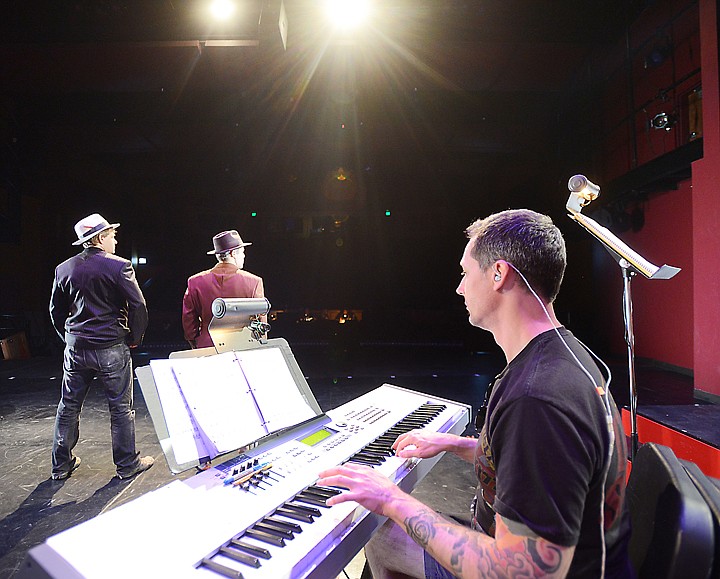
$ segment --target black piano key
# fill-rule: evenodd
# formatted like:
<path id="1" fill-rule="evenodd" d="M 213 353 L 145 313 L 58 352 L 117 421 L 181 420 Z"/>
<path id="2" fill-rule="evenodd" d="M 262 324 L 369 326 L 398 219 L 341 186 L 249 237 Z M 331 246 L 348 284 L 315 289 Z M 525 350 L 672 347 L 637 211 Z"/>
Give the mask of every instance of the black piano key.
<path id="1" fill-rule="evenodd" d="M 244 579 L 241 572 L 211 560 L 211 559 L 206 558 L 202 560 L 201 565 L 215 572 L 231 579 Z"/>
<path id="2" fill-rule="evenodd" d="M 266 548 L 260 547 L 235 539 L 229 543 L 236 548 L 265 559 L 271 559 L 271 554 Z"/>
<path id="3" fill-rule="evenodd" d="M 255 539 L 259 541 L 281 547 L 285 547 L 285 542 L 283 538 L 256 529 L 250 528 L 245 531 L 244 535 Z"/>
<path id="4" fill-rule="evenodd" d="M 299 533 L 302 533 L 302 527 L 296 523 L 292 523 L 288 521 L 282 521 L 279 519 L 275 519 L 271 517 L 266 517 L 260 522 L 274 529 L 281 529 L 292 532 L 296 535 Z"/>
<path id="5" fill-rule="evenodd" d="M 283 516 L 291 519 L 309 523 L 315 522 L 312 515 L 302 513 L 288 509 L 284 507 L 278 507 L 275 512 Z"/>
<path id="6" fill-rule="evenodd" d="M 391 445 L 383 444 L 384 445 L 378 444 L 368 444 L 367 446 L 363 447 L 363 451 L 367 451 L 374 452 L 378 453 L 378 454 L 386 456 L 391 454 Z"/>
<path id="7" fill-rule="evenodd" d="M 315 507 L 311 507 L 304 505 L 300 505 L 290 502 L 285 502 L 283 507 L 289 508 L 294 510 L 312 515 L 317 517 L 321 516 L 321 511 Z"/>
<path id="8" fill-rule="evenodd" d="M 285 529 L 279 529 L 269 525 L 259 522 L 254 525 L 253 529 L 259 530 L 270 534 L 290 540 L 294 539 L 294 536 L 291 530 Z"/>
<path id="9" fill-rule="evenodd" d="M 220 549 L 220 553 L 225 556 L 241 563 L 255 568 L 260 568 L 261 564 L 257 557 L 252 556 L 241 552 L 238 550 L 227 547 L 223 547 Z"/>
<path id="10" fill-rule="evenodd" d="M 391 454 L 387 451 L 381 452 L 368 448 L 362 448 L 361 454 L 370 456 L 384 460 Z"/>
<path id="11" fill-rule="evenodd" d="M 283 521 L 272 517 L 267 517 L 262 520 L 264 524 L 278 528 L 285 529 L 289 530 L 296 534 L 302 533 L 302 527 L 298 524 L 287 521 Z"/>
<path id="12" fill-rule="evenodd" d="M 294 500 L 300 502 L 319 506 L 325 508 L 329 508 L 326 503 L 326 499 L 312 495 L 307 494 L 303 493 L 299 493 Z"/>
<path id="13" fill-rule="evenodd" d="M 351 460 L 355 460 L 358 459 L 364 461 L 369 464 L 377 466 L 381 465 L 385 461 L 375 457 L 371 456 L 361 452 L 356 454 L 351 457 Z"/>
<path id="14" fill-rule="evenodd" d="M 375 461 L 370 460 L 362 458 L 363 457 L 354 456 L 347 460 L 350 462 L 354 462 L 365 465 L 370 466 L 376 466 L 380 464 Z"/>
<path id="15" fill-rule="evenodd" d="M 382 441 L 374 440 L 373 440 L 363 447 L 364 448 L 376 448 L 380 450 L 384 449 L 388 447 L 388 444 Z"/>
<path id="16" fill-rule="evenodd" d="M 382 447 L 376 446 L 364 448 L 363 451 L 366 451 L 378 454 L 386 458 L 392 456 L 394 451 L 393 451 L 392 447 L 389 443 L 388 445 Z"/>
<path id="17" fill-rule="evenodd" d="M 381 453 L 377 451 L 370 449 L 364 449 L 357 453 L 357 454 L 378 460 L 380 463 L 384 462 L 388 457 L 388 453 L 386 452 Z"/>
<path id="18" fill-rule="evenodd" d="M 334 496 L 343 492 L 339 489 L 330 487 L 326 487 L 315 485 L 310 485 L 306 490 L 306 492 L 311 492 L 315 494 L 323 495 L 328 497 Z"/>
<path id="19" fill-rule="evenodd" d="M 316 491 L 311 487 L 309 487 L 302 492 L 302 493 L 309 496 L 313 496 L 321 500 L 326 500 L 335 494 L 329 494 Z M 338 494 L 340 493 L 335 493 Z"/>

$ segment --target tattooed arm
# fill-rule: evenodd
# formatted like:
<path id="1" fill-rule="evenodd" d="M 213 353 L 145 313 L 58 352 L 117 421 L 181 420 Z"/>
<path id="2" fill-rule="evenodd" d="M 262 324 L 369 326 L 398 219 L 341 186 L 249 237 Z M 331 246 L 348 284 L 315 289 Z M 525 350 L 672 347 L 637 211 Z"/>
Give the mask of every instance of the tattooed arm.
<path id="1" fill-rule="evenodd" d="M 344 487 L 347 491 L 328 499 L 328 505 L 354 500 L 369 510 L 388 517 L 403 528 L 413 540 L 426 550 L 439 562 L 458 577 L 471 578 L 518 576 L 526 577 L 561 578 L 567 574 L 574 552 L 574 547 L 562 547 L 537 536 L 525 526 L 496 515 L 496 533 L 494 538 L 448 520 L 403 491 L 384 476 L 371 468 L 359 465 L 348 464 L 321 472 L 318 484 Z"/>
<path id="2" fill-rule="evenodd" d="M 456 576 L 461 578 L 494 577 L 560 578 L 565 577 L 570 566 L 575 548 L 559 546 L 539 537 L 523 525 L 496 515 L 496 534 L 494 538 L 448 520 L 426 507 L 420 505 L 419 510 L 399 520 L 392 516 L 393 520 L 402 526 L 412 539 L 426 550 L 439 562 Z M 400 510 L 405 511 L 409 505 L 404 505 Z"/>

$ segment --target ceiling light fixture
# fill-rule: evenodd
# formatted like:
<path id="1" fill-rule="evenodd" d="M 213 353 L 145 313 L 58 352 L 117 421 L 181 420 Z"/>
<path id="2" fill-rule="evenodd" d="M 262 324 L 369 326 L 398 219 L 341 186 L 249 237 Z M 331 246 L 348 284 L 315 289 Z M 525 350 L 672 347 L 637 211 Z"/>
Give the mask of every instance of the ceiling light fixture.
<path id="1" fill-rule="evenodd" d="M 235 13 L 236 7 L 235 3 L 231 0 L 214 0 L 210 6 L 210 12 L 216 20 L 226 21 Z"/>
<path id="2" fill-rule="evenodd" d="M 325 12 L 331 24 L 337 28 L 346 29 L 351 29 L 356 28 L 366 21 L 370 13 L 370 4 L 369 0 L 325 0 Z"/>

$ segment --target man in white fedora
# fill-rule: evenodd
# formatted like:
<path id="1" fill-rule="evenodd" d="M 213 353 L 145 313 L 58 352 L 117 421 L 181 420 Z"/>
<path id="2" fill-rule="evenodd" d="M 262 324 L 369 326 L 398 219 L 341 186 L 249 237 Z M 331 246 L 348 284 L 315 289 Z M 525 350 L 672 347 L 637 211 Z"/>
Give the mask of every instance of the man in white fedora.
<path id="1" fill-rule="evenodd" d="M 188 279 L 187 288 L 183 298 L 182 311 L 182 321 L 185 338 L 193 348 L 214 347 L 212 339 L 208 331 L 208 326 L 212 318 L 212 303 L 217 298 L 264 298 L 264 287 L 262 278 L 243 269 L 245 258 L 245 247 L 251 245 L 250 241 L 245 243 L 235 229 L 219 233 L 213 237 L 213 250 L 207 252 L 208 255 L 215 255 L 218 262 L 213 268 L 193 275 Z"/>
<path id="2" fill-rule="evenodd" d="M 114 255 L 117 243 L 116 233 L 119 223 L 110 223 L 97 212 L 79 221 L 74 228 L 78 239 L 72 245 L 83 245 L 83 251 L 57 266 L 50 301 L 50 314 L 53 326 L 65 343 L 61 397 L 56 414 L 52 455 L 52 479 L 65 480 L 80 465 L 80 458 L 72 453 L 79 439 L 79 416 L 90 386 L 95 378 L 103 388 L 108 401 L 110 413 L 113 457 L 118 477 L 126 480 L 150 468 L 154 461 L 153 456 L 140 457 L 135 445 L 135 428 L 133 404 L 133 381 L 130 349 L 140 344 L 148 324 L 148 314 L 144 297 L 136 280 L 130 261 Z"/>

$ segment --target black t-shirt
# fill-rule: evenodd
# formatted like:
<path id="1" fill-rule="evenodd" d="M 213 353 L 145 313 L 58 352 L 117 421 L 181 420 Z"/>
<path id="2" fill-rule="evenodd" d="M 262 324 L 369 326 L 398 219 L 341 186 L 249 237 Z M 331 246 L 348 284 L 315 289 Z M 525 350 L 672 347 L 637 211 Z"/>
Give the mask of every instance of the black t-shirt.
<path id="1" fill-rule="evenodd" d="M 493 511 L 508 519 L 524 524 L 541 537 L 559 545 L 577 547 L 568 577 L 599 577 L 602 558 L 601 521 L 601 500 L 604 510 L 605 541 L 607 548 L 606 577 L 631 577 L 632 573 L 627 553 L 629 534 L 629 518 L 625 504 L 625 488 L 627 457 L 625 437 L 615 404 L 611 401 L 615 441 L 609 471 L 604 477 L 610 442 L 605 405 L 600 393 L 605 385 L 598 367 L 588 353 L 566 329 L 560 328 L 563 341 L 553 329 L 535 337 L 508 365 L 496 380 L 488 404 L 486 421 L 481 433 L 475 463 L 479 481 L 477 523 L 490 533 Z"/>

